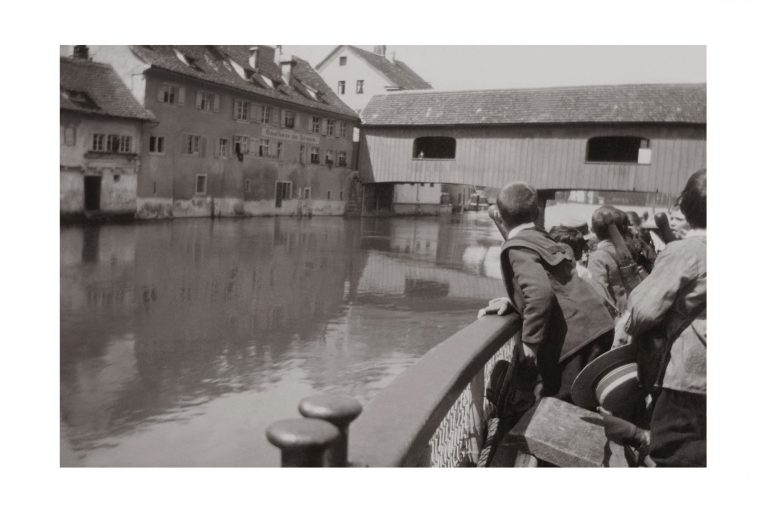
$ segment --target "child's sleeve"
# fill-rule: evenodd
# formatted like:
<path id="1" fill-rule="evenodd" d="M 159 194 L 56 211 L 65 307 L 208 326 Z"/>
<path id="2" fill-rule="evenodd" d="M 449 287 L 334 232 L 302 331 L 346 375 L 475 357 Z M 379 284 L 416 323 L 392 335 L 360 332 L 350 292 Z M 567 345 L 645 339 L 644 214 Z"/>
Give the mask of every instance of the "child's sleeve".
<path id="1" fill-rule="evenodd" d="M 523 295 L 523 306 L 522 341 L 527 344 L 539 344 L 544 340 L 554 298 L 549 279 L 536 254 L 524 249 L 507 251 L 512 267 L 513 275 Z"/>

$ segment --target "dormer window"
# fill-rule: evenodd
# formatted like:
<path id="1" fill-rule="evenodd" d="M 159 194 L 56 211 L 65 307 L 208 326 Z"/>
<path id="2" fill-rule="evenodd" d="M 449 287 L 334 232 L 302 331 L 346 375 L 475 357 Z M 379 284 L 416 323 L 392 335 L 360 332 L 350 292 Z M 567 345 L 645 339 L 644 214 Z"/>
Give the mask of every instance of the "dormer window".
<path id="1" fill-rule="evenodd" d="M 187 60 L 185 55 L 178 50 L 179 49 L 174 48 L 173 50 L 177 59 L 187 66 L 189 66 L 189 62 Z"/>
<path id="2" fill-rule="evenodd" d="M 69 90 L 62 90 L 62 95 L 77 105 L 83 108 L 95 110 L 101 110 L 98 106 L 90 97 L 87 93 L 81 91 Z"/>
<path id="3" fill-rule="evenodd" d="M 238 64 L 238 63 L 231 59 L 230 58 L 229 63 L 230 65 L 240 77 L 244 80 L 248 80 L 248 78 L 243 67 Z M 225 63 L 226 65 L 226 60 Z"/>
<path id="4" fill-rule="evenodd" d="M 260 76 L 265 83 L 266 83 L 268 87 L 273 89 L 275 88 L 275 84 L 273 80 L 269 78 L 262 74 L 260 74 Z"/>

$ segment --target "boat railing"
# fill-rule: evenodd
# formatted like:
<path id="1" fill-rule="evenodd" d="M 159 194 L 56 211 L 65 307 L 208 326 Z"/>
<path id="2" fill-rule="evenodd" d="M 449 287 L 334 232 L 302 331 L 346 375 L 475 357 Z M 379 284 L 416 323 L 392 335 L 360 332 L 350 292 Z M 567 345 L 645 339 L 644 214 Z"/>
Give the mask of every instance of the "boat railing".
<path id="1" fill-rule="evenodd" d="M 484 395 L 493 365 L 500 359 L 511 357 L 514 337 L 519 336 L 521 322 L 516 314 L 501 317 L 493 315 L 481 318 L 439 344 L 401 374 L 366 407 L 360 417 L 351 425 L 349 453 L 351 464 L 378 467 L 416 466 L 427 467 L 457 467 L 475 465 L 481 449 L 490 407 Z"/>
<path id="2" fill-rule="evenodd" d="M 281 449 L 284 466 L 306 465 L 388 467 L 459 467 L 476 465 L 482 448 L 490 407 L 484 393 L 493 367 L 498 360 L 511 358 L 514 342 L 519 337 L 521 322 L 516 313 L 504 316 L 489 315 L 475 321 L 439 344 L 401 374 L 360 412 L 360 405 L 350 397 L 322 395 L 305 399 L 298 408 L 305 419 L 286 420 L 273 424 L 267 432 L 269 440 Z"/>

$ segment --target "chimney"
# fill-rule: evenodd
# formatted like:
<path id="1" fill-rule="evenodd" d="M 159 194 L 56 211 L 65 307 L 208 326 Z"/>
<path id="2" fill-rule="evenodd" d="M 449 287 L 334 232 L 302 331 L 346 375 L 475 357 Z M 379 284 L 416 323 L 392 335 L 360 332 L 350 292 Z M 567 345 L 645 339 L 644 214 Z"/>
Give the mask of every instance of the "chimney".
<path id="1" fill-rule="evenodd" d="M 292 55 L 288 55 L 288 56 L 280 58 L 280 67 L 282 78 L 286 85 L 290 86 L 294 64 L 295 62 Z"/>
<path id="2" fill-rule="evenodd" d="M 73 57 L 78 59 L 89 60 L 89 49 L 87 45 L 75 45 L 73 51 Z"/>
<path id="3" fill-rule="evenodd" d="M 378 46 L 374 46 L 374 48 L 373 53 L 381 56 L 386 57 L 386 49 L 387 49 L 386 45 L 376 45 Z"/>
<path id="4" fill-rule="evenodd" d="M 277 45 L 275 46 L 274 57 L 274 61 L 277 66 L 281 66 L 282 56 L 282 45 Z"/>
<path id="5" fill-rule="evenodd" d="M 250 53 L 249 58 L 249 64 L 251 68 L 258 71 L 259 57 L 259 46 L 254 46 L 249 48 Z"/>

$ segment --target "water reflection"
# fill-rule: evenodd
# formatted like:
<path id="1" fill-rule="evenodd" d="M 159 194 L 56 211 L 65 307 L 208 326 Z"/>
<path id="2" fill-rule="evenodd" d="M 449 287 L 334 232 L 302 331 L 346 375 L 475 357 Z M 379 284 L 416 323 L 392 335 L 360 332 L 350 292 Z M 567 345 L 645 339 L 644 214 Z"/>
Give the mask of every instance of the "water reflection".
<path id="1" fill-rule="evenodd" d="M 295 416 L 296 403 L 305 395 L 327 390 L 349 393 L 365 402 L 430 348 L 471 321 L 478 306 L 489 297 L 504 293 L 500 280 L 485 275 L 481 268 L 499 265 L 478 260 L 477 248 L 497 244 L 489 222 L 476 215 L 456 219 L 257 219 L 224 221 L 192 220 L 148 224 L 61 229 L 61 408 L 63 465 L 257 466 L 278 464 L 278 452 L 264 441 L 263 430 L 275 419 Z"/>

